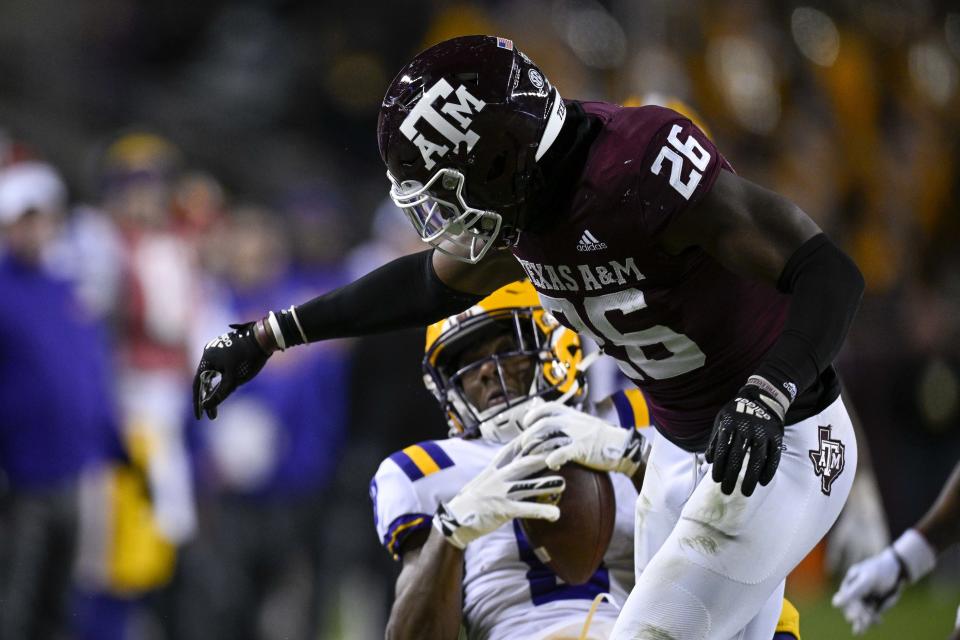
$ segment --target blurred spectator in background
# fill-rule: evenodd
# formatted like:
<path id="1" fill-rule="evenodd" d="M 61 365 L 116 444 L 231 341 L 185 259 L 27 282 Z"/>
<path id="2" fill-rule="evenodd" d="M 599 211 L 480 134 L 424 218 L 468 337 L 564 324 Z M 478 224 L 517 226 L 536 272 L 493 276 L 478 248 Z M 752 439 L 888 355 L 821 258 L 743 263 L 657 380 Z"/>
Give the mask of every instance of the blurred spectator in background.
<path id="1" fill-rule="evenodd" d="M 347 354 L 343 343 L 332 343 L 316 350 L 293 350 L 278 354 L 276 367 L 243 389 L 232 406 L 220 414 L 216 423 L 197 426 L 197 473 L 202 517 L 197 541 L 184 550 L 175 596 L 179 625 L 170 632 L 175 639 L 315 639 L 322 618 L 321 604 L 335 584 L 337 560 L 332 559 L 337 536 L 352 536 L 352 531 L 340 527 L 332 508 L 331 486 L 346 432 Z M 220 278 L 207 281 L 205 325 L 221 327 L 224 318 L 253 317 L 261 308 L 313 293 L 306 290 L 291 261 L 291 246 L 275 211 L 249 206 L 237 208 L 209 246 L 215 255 L 210 262 Z M 326 275 L 309 283 L 320 287 L 337 286 L 339 254 L 328 256 Z"/>
<path id="2" fill-rule="evenodd" d="M 361 277 L 396 258 L 427 249 L 426 245 L 414 234 L 410 234 L 410 221 L 389 197 L 385 197 L 376 208 L 371 219 L 368 237 L 347 254 L 345 261 L 348 276 L 352 281 Z"/>
<path id="3" fill-rule="evenodd" d="M 117 428 L 108 349 L 101 328 L 75 295 L 70 283 L 52 275 L 45 264 L 66 205 L 66 188 L 55 169 L 39 162 L 23 162 L 0 170 L 0 405 L 0 473 L 4 475 L 6 493 L 0 509 L 0 638 L 7 640 L 58 639 L 65 630 L 64 608 L 74 564 L 78 518 L 78 480 L 85 466 L 106 454 Z"/>
<path id="4" fill-rule="evenodd" d="M 147 637 L 144 630 L 157 626 L 150 607 L 154 595 L 170 581 L 174 570 L 176 549 L 158 528 L 151 498 L 152 491 L 147 474 L 150 450 L 143 433 L 133 438 L 128 432 L 126 442 L 117 444 L 123 454 L 114 456 L 106 463 L 88 471 L 81 482 L 80 525 L 71 625 L 75 640 L 128 640 Z"/>
<path id="5" fill-rule="evenodd" d="M 334 282 L 342 282 L 344 255 L 350 243 L 352 227 L 345 224 L 344 213 L 346 204 L 341 194 L 330 184 L 320 180 L 287 187 L 281 197 L 279 217 L 286 228 L 290 255 L 293 269 L 306 287 L 322 292 Z"/>
<path id="6" fill-rule="evenodd" d="M 118 292 L 113 312 L 119 359 L 119 384 L 123 415 L 123 426 L 128 440 L 142 438 L 149 451 L 148 475 L 150 479 L 157 525 L 165 537 L 176 545 L 190 538 L 197 523 L 192 493 L 189 465 L 183 438 L 183 416 L 187 409 L 186 351 L 193 324 L 193 312 L 199 301 L 196 262 L 190 241 L 178 232 L 174 215 L 173 189 L 181 164 L 180 152 L 167 140 L 151 133 L 134 132 L 120 136 L 104 153 L 102 177 L 102 208 L 118 227 L 122 242 Z"/>

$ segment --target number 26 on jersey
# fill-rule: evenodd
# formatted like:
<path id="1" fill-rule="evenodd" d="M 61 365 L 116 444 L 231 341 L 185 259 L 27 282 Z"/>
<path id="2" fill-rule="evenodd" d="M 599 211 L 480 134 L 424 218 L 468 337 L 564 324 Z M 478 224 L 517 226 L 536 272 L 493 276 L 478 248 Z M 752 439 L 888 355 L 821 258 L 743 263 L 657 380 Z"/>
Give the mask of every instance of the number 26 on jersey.
<path id="1" fill-rule="evenodd" d="M 690 198 L 702 178 L 711 158 L 710 154 L 691 134 L 684 143 L 679 140 L 679 133 L 683 130 L 680 124 L 674 124 L 667 138 L 668 144 L 664 145 L 651 166 L 651 173 L 660 175 L 665 161 L 670 165 L 669 184 L 686 199 Z M 685 159 L 690 161 L 693 166 L 686 180 L 682 177 Z"/>

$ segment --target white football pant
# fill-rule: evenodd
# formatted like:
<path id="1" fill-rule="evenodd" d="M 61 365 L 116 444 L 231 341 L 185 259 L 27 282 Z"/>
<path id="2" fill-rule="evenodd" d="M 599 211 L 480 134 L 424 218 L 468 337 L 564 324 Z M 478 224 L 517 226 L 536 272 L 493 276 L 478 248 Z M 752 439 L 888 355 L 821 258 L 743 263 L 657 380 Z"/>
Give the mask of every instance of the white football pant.
<path id="1" fill-rule="evenodd" d="M 636 507 L 635 557 L 638 580 L 621 612 L 610 639 L 617 640 L 663 639 L 682 640 L 771 640 L 780 613 L 785 578 L 829 530 L 839 514 L 849 494 L 857 464 L 857 447 L 853 426 L 840 398 L 818 415 L 786 427 L 783 454 L 775 476 L 766 487 L 759 486 L 750 498 L 741 495 L 739 481 L 733 495 L 725 496 L 710 476 L 711 468 L 700 455 L 688 453 L 661 437 L 655 439 Z"/>

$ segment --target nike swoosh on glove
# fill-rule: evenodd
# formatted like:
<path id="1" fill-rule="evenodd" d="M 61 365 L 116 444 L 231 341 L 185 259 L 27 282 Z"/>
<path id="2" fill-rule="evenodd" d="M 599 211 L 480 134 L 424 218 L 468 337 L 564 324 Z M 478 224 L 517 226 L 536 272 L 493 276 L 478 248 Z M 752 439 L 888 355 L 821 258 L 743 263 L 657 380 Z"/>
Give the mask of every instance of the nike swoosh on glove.
<path id="1" fill-rule="evenodd" d="M 772 480 L 780 461 L 784 427 L 784 417 L 790 402 L 769 382 L 758 376 L 751 376 L 747 384 L 740 389 L 735 397 L 721 408 L 715 420 L 710 440 L 705 453 L 706 462 L 713 464 L 712 477 L 715 482 L 721 483 L 721 491 L 728 495 L 732 494 L 745 459 L 749 456 L 749 461 L 744 472 L 741 488 L 743 496 L 751 496 L 758 483 L 763 487 Z"/>
<path id="2" fill-rule="evenodd" d="M 650 445 L 639 430 L 622 428 L 611 425 L 596 417 L 558 402 L 549 402 L 530 410 L 521 421 L 522 433 L 519 439 L 522 453 L 550 451 L 546 458 L 547 467 L 556 470 L 571 461 L 598 471 L 611 471 L 633 476 L 649 452 Z"/>
<path id="3" fill-rule="evenodd" d="M 461 489 L 459 493 L 447 503 L 440 503 L 432 522 L 449 543 L 463 550 L 472 541 L 493 531 L 514 518 L 530 518 L 556 521 L 561 513 L 556 505 L 565 487 L 564 478 L 555 475 L 535 477 L 530 476 L 546 468 L 544 455 L 519 457 L 503 465 L 506 456 L 513 456 L 513 451 L 505 448 L 483 471 Z M 546 500 L 552 504 L 530 500 Z"/>

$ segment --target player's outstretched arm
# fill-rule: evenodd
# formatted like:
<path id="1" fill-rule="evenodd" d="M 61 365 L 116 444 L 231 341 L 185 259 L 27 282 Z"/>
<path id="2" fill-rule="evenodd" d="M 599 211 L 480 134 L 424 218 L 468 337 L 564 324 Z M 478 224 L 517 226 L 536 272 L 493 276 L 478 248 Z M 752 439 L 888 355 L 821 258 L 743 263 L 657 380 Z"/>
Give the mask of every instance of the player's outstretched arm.
<path id="1" fill-rule="evenodd" d="M 768 282 L 792 297 L 789 314 L 782 333 L 757 370 L 729 403 L 719 411 L 706 455 L 713 464 L 713 479 L 721 484 L 723 493 L 732 493 L 748 450 L 750 454 L 741 489 L 744 495 L 751 496 L 758 482 L 763 486 L 772 479 L 780 460 L 784 416 L 798 394 L 811 386 L 837 355 L 863 294 L 864 281 L 856 265 L 830 241 L 801 209 L 785 198 L 724 170 L 720 172 L 713 187 L 700 202 L 675 218 L 660 236 L 660 244 L 673 254 L 697 245 L 734 273 Z"/>
<path id="2" fill-rule="evenodd" d="M 403 567 L 397 579 L 395 599 L 391 609 L 385 635 L 387 640 L 413 640 L 421 638 L 436 638 L 440 640 L 455 640 L 458 636 L 462 615 L 462 589 L 464 554 L 463 550 L 447 543 L 439 532 L 431 527 L 425 540 L 418 545 L 413 540 L 403 552 Z"/>
<path id="3" fill-rule="evenodd" d="M 880 619 L 880 615 L 895 604 L 905 586 L 921 579 L 934 568 L 938 554 L 951 544 L 960 542 L 960 464 L 958 464 L 932 507 L 915 526 L 904 532 L 895 542 L 880 553 L 852 566 L 845 576 L 840 588 L 833 598 L 833 605 L 842 609 L 846 618 L 852 625 L 855 633 L 860 634 Z"/>
<path id="4" fill-rule="evenodd" d="M 960 463 L 958 463 L 934 504 L 918 523 L 915 528 L 935 550 L 938 554 L 952 544 L 960 542 Z"/>
<path id="5" fill-rule="evenodd" d="M 231 330 L 206 344 L 193 383 L 194 412 L 198 420 L 204 411 L 211 420 L 217 416 L 217 406 L 225 400 L 236 387 L 252 379 L 260 370 L 273 352 L 305 343 L 334 338 L 353 337 L 399 329 L 424 326 L 470 307 L 488 293 L 523 276 L 519 265 L 508 251 L 491 251 L 479 264 L 467 265 L 441 253 L 430 250 L 398 258 L 352 283 L 300 305 L 269 314 L 255 322 L 231 326 Z"/>

